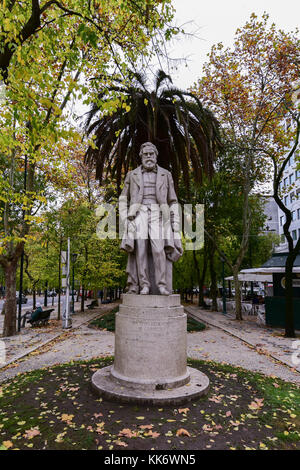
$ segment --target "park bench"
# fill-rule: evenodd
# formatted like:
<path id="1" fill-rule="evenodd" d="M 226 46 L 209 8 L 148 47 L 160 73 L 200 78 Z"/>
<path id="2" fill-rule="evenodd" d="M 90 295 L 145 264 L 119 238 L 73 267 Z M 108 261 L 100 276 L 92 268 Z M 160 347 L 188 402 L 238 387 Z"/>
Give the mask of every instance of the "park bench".
<path id="1" fill-rule="evenodd" d="M 97 300 L 91 300 L 93 301 L 89 304 L 87 306 L 88 309 L 92 309 L 98 306 L 98 304 Z"/>
<path id="2" fill-rule="evenodd" d="M 27 318 L 27 323 L 30 323 L 32 327 L 36 326 L 47 325 L 50 318 L 51 313 L 55 310 L 53 308 L 51 309 L 43 310 L 42 312 L 38 312 L 33 320 L 31 317 L 33 313 L 32 311 L 28 311 L 23 315 L 21 319 L 23 319 L 22 327 L 25 327 L 25 323 Z"/>

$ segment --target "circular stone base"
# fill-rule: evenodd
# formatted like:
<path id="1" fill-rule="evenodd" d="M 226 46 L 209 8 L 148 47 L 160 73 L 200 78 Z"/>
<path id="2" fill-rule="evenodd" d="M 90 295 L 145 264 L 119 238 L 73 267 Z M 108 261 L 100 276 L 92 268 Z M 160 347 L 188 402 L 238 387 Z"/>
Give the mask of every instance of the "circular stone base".
<path id="1" fill-rule="evenodd" d="M 187 384 L 177 388 L 160 390 L 154 390 L 150 391 L 137 389 L 126 387 L 116 382 L 112 377 L 110 373 L 111 366 L 107 366 L 94 373 L 92 377 L 92 388 L 97 394 L 110 400 L 119 401 L 127 403 L 130 402 L 143 404 L 164 405 L 173 405 L 182 404 L 193 399 L 195 399 L 208 393 L 209 387 L 209 380 L 207 376 L 196 369 L 188 367 L 187 369 L 190 376 L 190 380 Z"/>

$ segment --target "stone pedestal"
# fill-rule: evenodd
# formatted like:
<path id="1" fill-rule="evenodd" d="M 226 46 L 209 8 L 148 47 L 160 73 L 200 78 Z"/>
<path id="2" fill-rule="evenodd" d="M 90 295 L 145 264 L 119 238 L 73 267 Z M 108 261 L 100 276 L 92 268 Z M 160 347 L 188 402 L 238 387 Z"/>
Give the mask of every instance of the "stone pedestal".
<path id="1" fill-rule="evenodd" d="M 165 296 L 159 295 L 146 295 L 124 294 L 122 303 L 116 317 L 115 340 L 115 360 L 113 365 L 97 371 L 92 378 L 92 387 L 101 395 L 123 401 L 128 401 L 157 404 L 162 403 L 179 404 L 204 394 L 208 391 L 209 381 L 207 377 L 197 370 L 187 367 L 187 334 L 186 323 L 187 317 L 180 303 L 180 295 Z"/>

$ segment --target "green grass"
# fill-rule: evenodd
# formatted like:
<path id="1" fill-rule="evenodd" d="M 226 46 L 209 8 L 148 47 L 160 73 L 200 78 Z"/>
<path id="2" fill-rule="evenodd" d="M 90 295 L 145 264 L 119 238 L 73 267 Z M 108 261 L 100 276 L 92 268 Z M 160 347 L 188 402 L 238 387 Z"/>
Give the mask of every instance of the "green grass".
<path id="1" fill-rule="evenodd" d="M 290 448 L 289 443 L 295 442 L 300 443 L 300 386 L 280 379 L 276 377 L 269 377 L 262 374 L 249 371 L 240 367 L 235 367 L 228 364 L 221 364 L 210 361 L 205 361 L 188 359 L 188 365 L 201 369 L 200 364 L 204 364 L 208 362 L 215 365 L 218 370 L 230 374 L 237 374 L 240 379 L 247 382 L 260 393 L 264 400 L 268 405 L 268 410 L 258 418 L 262 425 L 272 426 L 275 436 L 281 444 L 281 449 Z"/>
<path id="2" fill-rule="evenodd" d="M 102 329 L 106 329 L 108 331 L 114 332 L 115 330 L 115 313 L 119 311 L 119 307 L 115 307 L 114 309 L 100 317 L 94 320 L 90 323 L 90 326 Z"/>
<path id="3" fill-rule="evenodd" d="M 205 324 L 201 323 L 201 322 L 194 319 L 188 316 L 187 323 L 187 331 L 190 332 L 198 331 L 202 331 L 206 328 Z"/>
<path id="4" fill-rule="evenodd" d="M 0 450 L 11 449 L 97 449 L 109 450 L 194 449 L 300 449 L 300 388 L 294 384 L 236 367 L 211 361 L 188 360 L 188 365 L 200 370 L 210 377 L 210 391 L 208 396 L 179 407 L 149 407 L 140 405 L 113 403 L 93 395 L 90 388 L 91 375 L 97 370 L 112 363 L 113 357 L 102 357 L 86 361 L 77 361 L 21 374 L 0 385 Z M 142 425 L 151 425 L 158 437 L 154 438 L 148 435 L 148 430 L 142 430 Z M 130 430 L 138 435 L 131 438 L 122 436 L 123 429 Z M 256 400 L 263 401 L 263 405 L 257 409 L 251 409 L 251 404 Z M 177 437 L 177 430 L 183 428 L 188 431 L 188 435 Z M 38 431 L 37 435 L 30 437 L 27 432 Z"/>

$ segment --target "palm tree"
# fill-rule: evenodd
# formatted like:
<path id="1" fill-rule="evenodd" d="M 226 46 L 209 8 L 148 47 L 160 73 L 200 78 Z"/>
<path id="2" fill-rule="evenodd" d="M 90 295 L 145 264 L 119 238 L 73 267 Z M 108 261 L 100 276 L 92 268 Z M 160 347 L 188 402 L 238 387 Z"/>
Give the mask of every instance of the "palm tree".
<path id="1" fill-rule="evenodd" d="M 139 74 L 132 74 L 132 85 L 125 87 L 119 83 L 107 89 L 99 97 L 102 102 L 111 98 L 110 92 L 120 93 L 125 99 L 126 107 L 120 106 L 118 110 L 109 115 L 104 115 L 96 103 L 89 112 L 85 125 L 86 135 L 93 136 L 96 147 L 89 147 L 86 153 L 86 162 L 96 166 L 96 175 L 100 182 L 105 178 L 110 177 L 116 178 L 118 190 L 119 189 L 122 175 L 139 163 L 139 150 L 142 143 L 149 141 L 155 144 L 158 149 L 158 164 L 171 171 L 176 185 L 181 174 L 185 184 L 188 188 L 191 170 L 196 182 L 201 182 L 203 173 L 212 177 L 216 150 L 219 144 L 218 124 L 212 113 L 203 107 L 197 97 L 190 93 L 182 91 L 176 88 L 163 86 L 166 81 L 172 83 L 171 77 L 161 70 L 156 75 L 154 91 L 149 92 L 146 87 L 144 78 Z"/>

